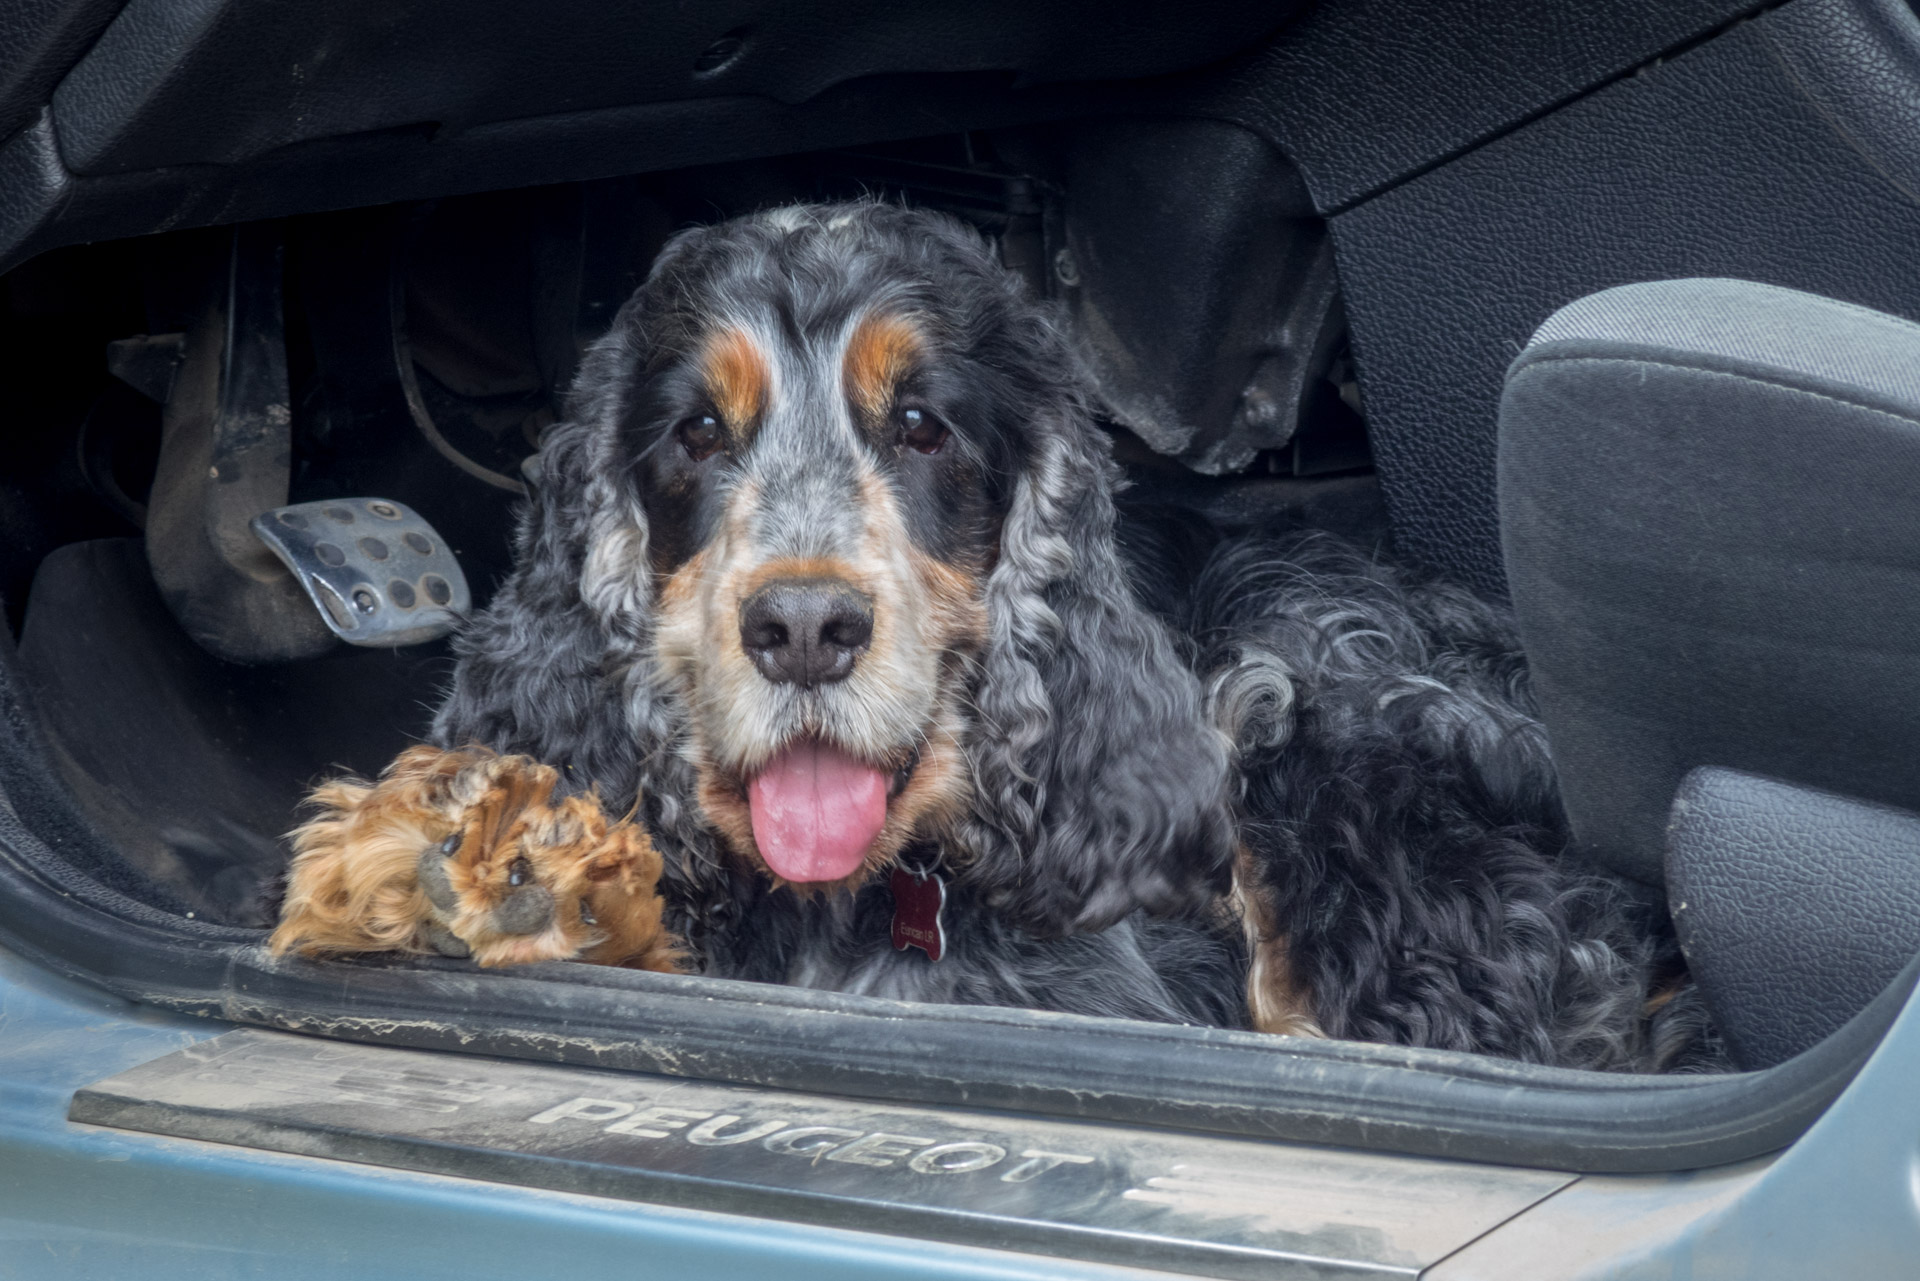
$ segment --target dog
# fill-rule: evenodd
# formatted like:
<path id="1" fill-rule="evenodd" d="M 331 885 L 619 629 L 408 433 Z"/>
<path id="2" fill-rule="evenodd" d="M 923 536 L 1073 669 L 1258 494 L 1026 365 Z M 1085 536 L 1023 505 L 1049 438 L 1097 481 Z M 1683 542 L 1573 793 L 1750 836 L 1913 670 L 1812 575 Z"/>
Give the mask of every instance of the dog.
<path id="1" fill-rule="evenodd" d="M 1567 863 L 1551 768 L 1512 635 L 1494 608 L 1316 535 L 1162 539 L 1201 555 L 1202 566 L 1123 559 L 1115 532 L 1118 473 L 1063 328 L 1000 267 L 983 238 L 945 215 L 869 202 L 780 209 L 678 235 L 582 365 L 566 416 L 544 442 L 511 576 L 456 640 L 457 666 L 432 735 L 377 782 L 337 781 L 315 793 L 316 817 L 300 829 L 275 950 L 447 952 L 490 964 L 566 957 L 934 1002 L 982 1003 L 1462 1049 L 1579 1067 L 1671 1066 L 1695 1040 L 1654 920 L 1636 917 L 1623 890 Z"/>
<path id="2" fill-rule="evenodd" d="M 1239 944 L 1217 909 L 1231 874 L 1228 749 L 1169 628 L 1133 601 L 1112 535 L 1117 468 L 1091 413 L 1065 335 L 962 223 L 934 213 L 866 203 L 780 210 L 679 235 L 583 362 L 567 416 L 544 441 L 535 491 L 518 531 L 516 570 L 457 640 L 455 675 L 432 734 L 445 767 L 415 756 L 400 777 L 319 792 L 319 816 L 299 831 L 276 949 L 333 952 L 463 948 L 483 963 L 508 955 L 462 936 L 459 922 L 492 922 L 509 866 L 555 906 L 547 919 L 511 919 L 530 941 L 513 960 L 579 955 L 610 919 L 598 901 L 579 919 L 573 890 L 591 842 L 482 839 L 466 805 L 500 778 L 552 765 L 557 793 L 525 786 L 526 834 L 548 837 L 550 798 L 588 797 L 643 829 L 662 856 L 657 886 L 671 942 L 626 963 L 656 964 L 684 949 L 703 973 L 924 1001 L 990 1003 L 1209 1025 L 1241 1021 Z M 945 898 L 936 919 L 897 920 L 900 875 Z M 375 862 L 400 879 L 384 898 L 351 887 Z M 373 832 L 397 852 L 383 863 L 362 854 Z M 895 948 L 896 927 L 942 954 Z"/>

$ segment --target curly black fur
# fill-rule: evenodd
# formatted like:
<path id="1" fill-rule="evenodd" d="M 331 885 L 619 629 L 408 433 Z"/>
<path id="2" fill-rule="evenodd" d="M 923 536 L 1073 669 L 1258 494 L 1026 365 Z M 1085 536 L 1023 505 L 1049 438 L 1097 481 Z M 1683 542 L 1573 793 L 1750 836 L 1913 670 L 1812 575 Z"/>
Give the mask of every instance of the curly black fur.
<path id="1" fill-rule="evenodd" d="M 1236 742 L 1241 837 L 1275 909 L 1295 978 L 1310 994 L 1319 1025 L 1329 1036 L 1476 1052 L 1572 1067 L 1636 1071 L 1711 1066 L 1718 1054 L 1663 915 L 1621 881 L 1571 862 L 1553 765 L 1516 638 L 1506 614 L 1457 587 L 1410 575 L 1321 533 L 1237 539 L 1214 552 L 1194 591 L 1214 712 Z"/>

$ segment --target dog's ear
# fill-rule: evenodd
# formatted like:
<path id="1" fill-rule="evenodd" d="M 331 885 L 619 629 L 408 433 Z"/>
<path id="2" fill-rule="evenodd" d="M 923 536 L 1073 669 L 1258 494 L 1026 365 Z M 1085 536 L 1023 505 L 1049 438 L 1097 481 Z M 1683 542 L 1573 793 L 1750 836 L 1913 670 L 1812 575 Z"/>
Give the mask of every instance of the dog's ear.
<path id="1" fill-rule="evenodd" d="M 624 303 L 608 331 L 586 349 L 567 395 L 563 420 L 547 431 L 532 469 L 530 498 L 518 516 L 513 570 L 486 609 L 473 617 L 454 641 L 457 664 L 452 688 L 435 721 L 435 738 L 444 744 L 475 743 L 544 760 L 568 762 L 619 805 L 631 799 L 636 746 L 643 755 L 668 734 L 649 657 L 654 611 L 647 516 L 621 454 L 624 422 L 645 377 L 655 312 L 675 293 L 687 262 L 712 235 L 696 227 L 672 236 L 656 257 L 646 284 Z"/>
<path id="2" fill-rule="evenodd" d="M 1093 425 L 1077 390 L 1056 387 L 1029 405 L 1025 434 L 1030 448 L 1015 485 L 987 591 L 990 633 L 976 702 L 979 718 L 970 748 L 977 795 L 967 841 L 974 859 L 966 874 L 980 882 L 990 903 L 1046 934 L 1104 928 L 1139 906 L 1162 913 L 1195 910 L 1224 888 L 1232 846 L 1227 800 L 1227 743 L 1204 718 L 1200 688 L 1165 626 L 1136 603 L 1115 546 L 1112 493 L 1118 477 L 1107 440 Z"/>
<path id="3" fill-rule="evenodd" d="M 627 792 L 634 777 L 631 763 L 595 760 L 604 746 L 621 742 L 626 708 L 609 683 L 620 671 L 608 658 L 629 649 L 650 620 L 649 583 L 622 571 L 645 565 L 645 525 L 634 531 L 616 519 L 616 499 L 591 487 L 594 434 L 591 424 L 571 421 L 553 428 L 540 454 L 539 480 L 519 518 L 514 569 L 485 609 L 469 619 L 453 642 L 457 659 L 451 687 L 435 719 L 434 738 L 445 746 L 476 742 L 499 751 L 569 762 L 611 794 Z"/>
<path id="4" fill-rule="evenodd" d="M 570 765 L 569 785 L 596 784 L 611 805 L 624 808 L 647 782 L 645 765 L 680 728 L 650 659 L 654 612 L 648 520 L 622 453 L 622 427 L 646 368 L 644 290 L 623 307 L 609 332 L 588 347 L 568 397 L 565 419 L 547 431 L 516 531 L 514 567 L 489 604 L 455 636 L 455 678 L 435 722 L 435 740 L 448 744 L 474 743 Z"/>

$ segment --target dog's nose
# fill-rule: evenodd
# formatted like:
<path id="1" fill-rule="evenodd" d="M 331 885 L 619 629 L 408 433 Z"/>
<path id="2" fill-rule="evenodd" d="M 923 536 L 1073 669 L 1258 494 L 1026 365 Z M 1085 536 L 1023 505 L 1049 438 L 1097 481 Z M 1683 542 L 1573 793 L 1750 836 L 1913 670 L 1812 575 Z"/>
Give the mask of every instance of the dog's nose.
<path id="1" fill-rule="evenodd" d="M 850 675 L 860 652 L 866 649 L 872 638 L 873 614 L 870 597 L 834 580 L 787 580 L 769 584 L 752 595 L 742 606 L 740 620 L 742 646 L 760 671 L 770 681 L 810 687 L 842 681 Z"/>

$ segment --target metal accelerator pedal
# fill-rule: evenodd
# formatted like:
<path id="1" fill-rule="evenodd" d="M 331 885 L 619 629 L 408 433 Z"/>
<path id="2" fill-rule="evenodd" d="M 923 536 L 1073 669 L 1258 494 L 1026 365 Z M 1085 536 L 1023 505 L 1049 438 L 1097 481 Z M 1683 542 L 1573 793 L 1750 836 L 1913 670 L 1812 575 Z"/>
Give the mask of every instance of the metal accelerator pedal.
<path id="1" fill-rule="evenodd" d="M 444 538 L 420 515 L 400 502 L 375 498 L 346 498 L 296 504 L 265 511 L 251 520 L 252 531 L 291 571 L 333 633 L 354 646 L 397 647 L 434 640 L 450 632 L 472 606 L 468 583 Z"/>

